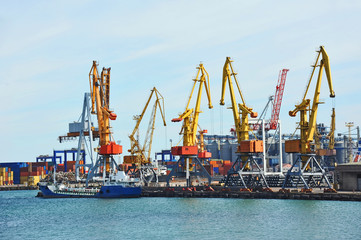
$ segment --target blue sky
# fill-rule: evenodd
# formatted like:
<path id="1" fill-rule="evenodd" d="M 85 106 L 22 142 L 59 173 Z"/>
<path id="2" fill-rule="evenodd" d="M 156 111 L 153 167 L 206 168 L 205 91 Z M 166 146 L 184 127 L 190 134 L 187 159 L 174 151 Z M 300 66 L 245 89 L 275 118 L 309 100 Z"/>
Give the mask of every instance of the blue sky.
<path id="1" fill-rule="evenodd" d="M 0 9 L 0 69 L 2 74 L 0 85 L 2 92 L 0 96 L 1 162 L 18 161 L 33 161 L 37 155 L 52 153 L 53 149 L 66 149 L 77 146 L 76 142 L 61 144 L 57 142 L 57 136 L 67 133 L 68 123 L 78 120 L 81 111 L 84 93 L 89 91 L 88 74 L 93 60 L 97 60 L 100 67 L 111 67 L 111 106 L 119 117 L 112 125 L 115 139 L 120 140 L 125 152 L 129 147 L 128 135 L 133 131 L 134 123 L 132 116 L 140 113 L 153 86 L 157 87 L 165 99 L 166 116 L 168 125 L 166 129 L 161 127 L 161 122 L 158 118 L 153 152 L 169 147 L 169 138 L 178 143 L 181 124 L 169 121 L 183 111 L 191 88 L 197 65 L 202 62 L 210 75 L 211 94 L 214 107 L 212 111 L 207 110 L 206 95 L 203 95 L 202 111 L 199 124 L 211 134 L 227 134 L 233 123 L 232 111 L 219 107 L 222 70 L 226 56 L 232 57 L 247 105 L 261 113 L 270 95 L 274 94 L 279 71 L 283 68 L 289 68 L 281 112 L 284 132 L 293 132 L 299 117 L 292 118 L 287 115 L 301 99 L 319 46 L 323 44 L 329 55 L 336 99 L 332 102 L 328 97 L 327 81 L 324 77 L 321 98 L 327 102 L 320 106 L 318 121 L 329 125 L 332 105 L 336 107 L 336 132 L 346 132 L 345 122 L 353 121 L 356 125 L 360 125 L 361 59 L 361 32 L 359 28 L 361 4 L 357 1 L 131 1 L 83 1 L 6 1 Z M 145 129 L 148 122 L 147 116 L 143 123 Z M 230 104 L 227 91 L 226 104 Z"/>

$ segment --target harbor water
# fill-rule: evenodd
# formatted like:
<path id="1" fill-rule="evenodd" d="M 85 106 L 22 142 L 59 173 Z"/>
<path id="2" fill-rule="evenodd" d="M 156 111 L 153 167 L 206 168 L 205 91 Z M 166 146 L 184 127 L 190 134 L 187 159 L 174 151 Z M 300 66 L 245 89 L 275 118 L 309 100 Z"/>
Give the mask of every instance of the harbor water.
<path id="1" fill-rule="evenodd" d="M 361 202 L 293 200 L 249 199 L 195 198 L 148 198 L 126 199 L 48 199 L 36 198 L 37 191 L 25 190 L 27 191 L 0 191 L 0 239 L 361 239 L 361 229 L 358 224 L 361 217 Z"/>

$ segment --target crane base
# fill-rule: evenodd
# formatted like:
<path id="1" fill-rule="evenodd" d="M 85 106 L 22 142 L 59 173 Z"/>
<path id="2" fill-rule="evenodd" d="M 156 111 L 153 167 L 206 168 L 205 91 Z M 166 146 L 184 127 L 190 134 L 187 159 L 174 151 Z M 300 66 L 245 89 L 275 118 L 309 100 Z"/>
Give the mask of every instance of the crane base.
<path id="1" fill-rule="evenodd" d="M 269 189 L 269 186 L 265 177 L 263 170 L 259 166 L 255 159 L 254 154 L 242 154 L 244 155 L 239 155 L 236 161 L 228 172 L 227 177 L 225 182 L 225 186 L 240 186 L 245 189 Z M 242 167 L 242 162 L 241 157 L 245 156 L 249 157 Z M 250 165 L 250 169 L 245 169 L 246 165 Z"/>
<path id="2" fill-rule="evenodd" d="M 135 164 L 132 165 L 132 166 L 128 168 L 127 175 L 133 178 L 139 178 L 145 186 L 147 186 L 153 181 L 157 183 L 158 183 L 158 175 L 155 171 L 153 166 L 150 164 L 146 165 L 142 165 L 140 168 Z"/>
<path id="3" fill-rule="evenodd" d="M 99 170 L 103 169 L 102 171 L 104 172 L 103 176 L 105 177 L 107 173 L 105 171 L 107 162 L 106 164 L 106 162 L 107 160 L 105 156 L 101 155 L 99 155 L 99 157 L 94 166 L 90 169 L 89 168 L 88 175 L 86 181 L 86 186 L 88 186 L 88 182 L 97 174 L 100 174 L 101 171 Z M 108 157 L 110 158 L 109 165 L 110 169 L 115 170 L 119 170 L 118 167 L 117 163 L 115 161 L 113 156 L 111 155 Z"/>
<path id="4" fill-rule="evenodd" d="M 212 178 L 208 172 L 204 167 L 197 155 L 193 155 L 195 156 L 181 156 L 181 157 L 173 167 L 171 171 L 168 175 L 166 179 L 167 185 L 169 188 L 169 182 L 172 177 L 184 177 L 186 180 L 187 187 L 191 187 L 191 178 L 195 176 L 195 177 L 199 178 L 200 177 L 206 177 L 208 180 L 208 185 L 210 186 L 212 179 Z M 186 171 L 183 169 L 186 169 L 186 158 L 189 158 L 189 162 L 194 164 L 193 171 L 189 171 L 189 177 L 187 180 Z"/>
<path id="5" fill-rule="evenodd" d="M 285 177 L 282 188 L 296 188 L 300 186 L 298 185 L 303 185 L 303 189 L 310 189 L 319 187 L 320 188 L 327 188 L 331 189 L 332 188 L 329 180 L 325 171 L 318 162 L 315 154 L 300 154 L 297 159 L 292 166 L 288 171 Z M 307 162 L 302 167 L 302 161 L 301 157 L 305 157 L 306 155 L 308 158 Z M 307 166 L 310 166 L 310 169 L 306 170 Z"/>

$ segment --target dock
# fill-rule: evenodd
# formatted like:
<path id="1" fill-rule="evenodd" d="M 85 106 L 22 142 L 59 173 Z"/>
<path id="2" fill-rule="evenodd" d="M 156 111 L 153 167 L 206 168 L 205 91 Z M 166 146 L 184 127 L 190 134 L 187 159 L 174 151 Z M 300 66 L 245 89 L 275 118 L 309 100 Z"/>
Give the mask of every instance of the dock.
<path id="1" fill-rule="evenodd" d="M 21 190 L 38 190 L 38 187 L 36 186 L 29 186 L 21 184 L 17 185 L 4 185 L 0 186 L 0 191 L 4 191 Z"/>
<path id="2" fill-rule="evenodd" d="M 310 192 L 306 193 L 295 190 L 286 193 L 277 191 L 279 190 L 275 188 L 273 192 L 266 191 L 268 192 L 257 191 L 253 192 L 243 191 L 239 188 L 233 188 L 213 187 L 214 191 L 208 191 L 203 187 L 197 187 L 195 191 L 190 191 L 183 187 L 168 188 L 166 187 L 143 187 L 142 197 L 170 197 L 193 198 L 228 198 L 251 199 L 285 199 L 308 200 L 320 200 L 343 201 L 361 201 L 361 192 L 345 192 L 329 193 L 325 193 L 319 190 L 314 190 L 314 192 Z"/>

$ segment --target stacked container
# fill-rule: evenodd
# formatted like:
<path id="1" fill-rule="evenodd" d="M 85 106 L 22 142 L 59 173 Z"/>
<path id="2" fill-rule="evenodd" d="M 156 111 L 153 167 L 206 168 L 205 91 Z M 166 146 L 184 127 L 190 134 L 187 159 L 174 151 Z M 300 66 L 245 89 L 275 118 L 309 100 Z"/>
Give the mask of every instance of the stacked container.
<path id="1" fill-rule="evenodd" d="M 0 185 L 11 185 L 15 184 L 13 182 L 13 171 L 11 171 L 11 168 L 5 167 L 1 167 L 0 170 Z"/>
<path id="2" fill-rule="evenodd" d="M 14 162 L 12 163 L 0 163 L 0 185 L 24 184 L 31 185 L 35 185 L 50 172 L 53 172 L 54 167 L 52 162 Z M 75 171 L 75 161 L 67 161 L 66 168 L 65 170 L 65 164 L 58 164 L 57 171 L 65 171 L 71 172 Z M 84 169 L 82 167 L 79 172 L 84 173 Z M 82 161 L 79 162 L 82 164 Z"/>

